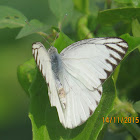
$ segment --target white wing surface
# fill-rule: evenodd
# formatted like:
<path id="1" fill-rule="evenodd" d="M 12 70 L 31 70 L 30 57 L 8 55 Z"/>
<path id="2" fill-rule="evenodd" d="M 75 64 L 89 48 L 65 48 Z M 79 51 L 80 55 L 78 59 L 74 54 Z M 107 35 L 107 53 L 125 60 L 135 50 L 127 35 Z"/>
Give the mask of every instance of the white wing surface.
<path id="1" fill-rule="evenodd" d="M 86 121 L 95 110 L 101 98 L 102 92 L 102 84 L 108 77 L 123 58 L 126 52 L 128 47 L 127 43 L 123 40 L 119 38 L 98 38 L 94 39 L 89 39 L 80 41 L 75 43 L 71 45 L 66 48 L 60 53 L 63 64 L 63 70 L 60 76 L 59 77 L 64 89 L 66 93 L 66 110 L 64 111 L 65 119 L 65 127 L 69 128 L 73 128 L 81 124 Z"/>
<path id="2" fill-rule="evenodd" d="M 42 43 L 38 42 L 37 42 L 33 44 L 32 48 L 32 52 L 37 65 L 38 65 L 39 68 L 43 75 L 45 79 L 47 84 L 48 84 L 48 92 L 51 105 L 52 106 L 56 106 L 58 113 L 60 122 L 64 125 L 65 125 L 65 121 L 64 114 L 62 110 L 62 108 L 59 100 L 57 91 L 55 83 L 54 75 L 52 69 L 49 56 L 47 51 L 43 45 Z"/>
<path id="3" fill-rule="evenodd" d="M 71 129 L 76 127 L 80 125 L 86 121 L 93 113 L 97 106 L 99 102 L 101 97 L 100 93 L 96 90 L 90 90 L 80 81 L 73 76 L 64 68 L 63 69 L 62 75 L 60 75 L 60 80 L 62 84 L 66 94 L 66 109 L 64 110 L 65 122 L 65 127 Z M 99 87 L 99 89 L 102 93 L 102 87 Z"/>
<path id="4" fill-rule="evenodd" d="M 63 50 L 60 54 L 62 56 L 62 60 L 64 64 L 67 71 L 74 77 L 78 80 L 80 81 L 90 90 L 96 89 L 105 81 L 122 59 L 127 51 L 128 47 L 127 43 L 123 40 L 119 38 L 96 38 L 94 39 L 88 39 L 80 41 L 77 42 L 69 46 Z"/>

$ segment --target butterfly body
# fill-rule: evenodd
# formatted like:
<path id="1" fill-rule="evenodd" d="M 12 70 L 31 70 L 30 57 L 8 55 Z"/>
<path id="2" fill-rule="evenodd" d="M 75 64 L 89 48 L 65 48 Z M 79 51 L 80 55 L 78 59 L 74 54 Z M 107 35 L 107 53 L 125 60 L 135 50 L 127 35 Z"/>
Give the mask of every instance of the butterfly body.
<path id="1" fill-rule="evenodd" d="M 48 51 L 49 57 L 50 57 L 51 65 L 55 80 L 55 84 L 57 89 L 58 95 L 63 109 L 67 108 L 66 107 L 66 101 L 65 94 L 66 94 L 60 80 L 59 76 L 62 71 L 62 62 L 61 57 L 58 53 L 57 49 L 55 47 L 51 46 Z"/>
<path id="2" fill-rule="evenodd" d="M 102 84 L 110 75 L 122 59 L 127 51 L 128 47 L 127 43 L 121 38 L 91 38 L 93 39 L 88 39 L 76 42 L 65 48 L 59 55 L 56 48 L 52 47 L 47 51 L 42 43 L 38 42 L 33 44 L 32 48 L 33 50 L 32 52 L 38 66 L 48 85 L 48 93 L 50 100 L 51 106 L 55 106 L 57 108 L 59 119 L 62 124 L 65 128 L 69 128 L 71 129 L 76 127 L 80 125 L 84 122 L 93 114 L 99 103 L 102 95 Z"/>

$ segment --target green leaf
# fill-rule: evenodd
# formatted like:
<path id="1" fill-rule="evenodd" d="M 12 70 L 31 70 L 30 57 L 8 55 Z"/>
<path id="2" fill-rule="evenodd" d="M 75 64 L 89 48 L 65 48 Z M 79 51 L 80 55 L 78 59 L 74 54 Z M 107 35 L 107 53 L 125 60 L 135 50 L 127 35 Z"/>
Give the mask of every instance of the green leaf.
<path id="1" fill-rule="evenodd" d="M 137 19 L 134 19 L 132 22 L 132 32 L 134 37 L 140 37 L 140 25 Z"/>
<path id="2" fill-rule="evenodd" d="M 99 14 L 98 19 L 100 24 L 112 25 L 119 22 L 123 21 L 124 23 L 127 22 L 131 23 L 131 22 L 133 18 L 137 18 L 140 19 L 140 8 L 120 8 L 116 9 L 112 9 L 106 10 L 99 12 Z"/>
<path id="3" fill-rule="evenodd" d="M 133 51 L 139 47 L 140 42 L 140 38 L 131 36 L 129 34 L 125 34 L 121 36 L 120 37 L 125 40 L 128 44 L 128 50 L 125 56 L 126 57 L 127 56 Z M 118 77 L 120 69 L 120 64 L 115 70 L 114 75 L 113 73 L 114 79 L 114 83 L 116 84 Z"/>
<path id="4" fill-rule="evenodd" d="M 116 33 L 112 27 L 113 26 L 100 26 L 100 27 L 97 32 L 96 35 L 96 37 L 113 37 L 117 36 Z"/>
<path id="5" fill-rule="evenodd" d="M 138 51 L 134 49 L 137 49 L 140 43 L 140 37 L 135 37 L 129 35 L 129 34 L 125 34 L 119 37 L 123 38 L 126 42 L 127 40 L 128 46 L 128 51 L 126 55 L 124 55 L 128 58 L 123 61 L 122 60 L 122 65 L 121 65 L 118 79 L 117 84 L 117 91 L 119 95 L 120 98 L 121 96 L 121 99 L 126 100 L 136 101 L 137 100 L 139 95 L 138 96 L 137 90 L 139 90 L 140 77 L 139 68 L 140 70 L 140 65 L 139 60 L 140 62 L 140 56 Z M 131 55 L 129 56 L 128 56 L 129 54 Z M 133 52 L 131 51 L 135 51 Z M 132 52 L 132 54 L 129 53 L 131 53 Z"/>
<path id="6" fill-rule="evenodd" d="M 137 48 L 138 48 L 138 46 L 140 43 L 140 37 L 135 37 L 129 35 L 129 34 L 125 34 L 121 36 L 120 37 L 125 40 L 128 44 L 128 50 L 125 56 L 126 56 L 131 52 Z"/>
<path id="7" fill-rule="evenodd" d="M 45 25 L 39 21 L 35 19 L 32 20 L 23 27 L 19 33 L 16 38 L 17 39 L 21 38 L 34 33 L 40 33 L 41 31 L 45 31 L 51 28 L 50 27 L 49 25 Z"/>
<path id="8" fill-rule="evenodd" d="M 134 103 L 133 108 L 134 108 L 136 112 L 140 113 L 140 101 L 138 101 Z"/>
<path id="9" fill-rule="evenodd" d="M 73 10 L 73 2 L 70 0 L 56 0 L 58 1 L 54 0 L 48 0 L 49 6 L 54 15 L 59 19 L 57 20 L 61 21 L 61 18 L 62 20 L 67 13 L 68 17 L 71 17 Z"/>
<path id="10" fill-rule="evenodd" d="M 13 28 L 24 27 L 26 23 L 25 24 L 25 20 L 27 20 L 27 19 L 22 13 L 17 10 L 16 9 L 5 6 L 0 6 L 0 28 L 4 28 L 8 27 L 9 28 Z"/>
<path id="11" fill-rule="evenodd" d="M 31 83 L 32 83 L 34 78 L 36 74 L 36 67 L 34 59 L 32 59 L 30 60 L 19 66 L 18 65 L 17 73 L 18 79 L 22 87 L 26 92 L 29 96 L 29 91 L 28 90 L 31 85 Z"/>
<path id="12" fill-rule="evenodd" d="M 59 53 L 65 48 L 69 45 L 72 45 L 70 44 L 74 43 L 69 37 L 64 34 L 65 33 L 60 32 L 59 34 L 59 38 L 54 42 L 54 45 L 57 49 Z"/>

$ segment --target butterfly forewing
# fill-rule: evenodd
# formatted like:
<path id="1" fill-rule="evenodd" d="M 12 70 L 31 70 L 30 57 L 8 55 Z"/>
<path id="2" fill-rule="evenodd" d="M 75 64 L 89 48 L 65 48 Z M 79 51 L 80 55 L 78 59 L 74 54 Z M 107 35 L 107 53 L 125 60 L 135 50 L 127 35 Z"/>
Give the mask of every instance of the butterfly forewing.
<path id="1" fill-rule="evenodd" d="M 88 39 L 77 42 L 71 45 L 64 49 L 61 53 L 62 59 L 68 70 L 73 76 L 77 78 L 83 82 L 85 86 L 86 86 L 90 89 L 95 88 L 95 89 L 103 83 L 113 71 L 119 63 L 123 58 L 127 50 L 128 46 L 126 42 L 123 39 L 119 38 L 96 38 L 94 39 Z M 71 68 L 74 72 L 74 73 L 71 72 Z"/>
<path id="2" fill-rule="evenodd" d="M 39 42 L 37 42 L 32 45 L 32 52 L 35 60 L 38 66 L 38 67 L 42 73 L 43 77 L 44 75 L 45 80 L 48 85 L 48 89 L 49 97 L 51 105 L 52 106 L 56 106 L 58 113 L 60 122 L 64 125 L 65 125 L 65 121 L 64 114 L 62 110 L 58 96 L 57 90 L 56 88 L 55 81 L 52 69 L 51 64 L 50 58 L 48 53 L 44 46 Z"/>

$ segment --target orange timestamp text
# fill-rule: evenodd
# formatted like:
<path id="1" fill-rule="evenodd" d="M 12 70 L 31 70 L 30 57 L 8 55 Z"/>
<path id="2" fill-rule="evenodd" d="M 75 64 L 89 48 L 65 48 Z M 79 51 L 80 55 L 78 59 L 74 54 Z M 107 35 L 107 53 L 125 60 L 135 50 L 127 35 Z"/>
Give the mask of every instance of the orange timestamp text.
<path id="1" fill-rule="evenodd" d="M 107 118 L 103 117 L 103 123 L 139 123 L 139 117 L 105 117 Z"/>

